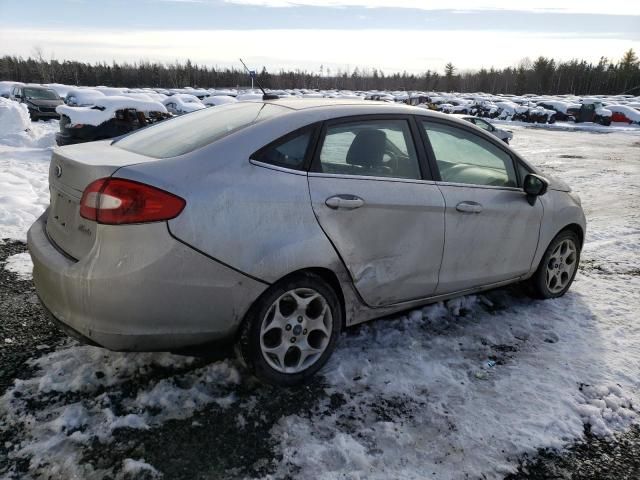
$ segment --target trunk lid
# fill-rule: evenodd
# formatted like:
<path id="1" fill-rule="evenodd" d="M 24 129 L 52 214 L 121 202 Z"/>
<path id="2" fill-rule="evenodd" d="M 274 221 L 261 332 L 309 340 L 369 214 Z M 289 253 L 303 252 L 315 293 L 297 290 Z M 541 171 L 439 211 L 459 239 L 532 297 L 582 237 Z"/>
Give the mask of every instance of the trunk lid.
<path id="1" fill-rule="evenodd" d="M 94 180 L 110 176 L 117 170 L 124 166 L 158 160 L 110 146 L 111 141 L 94 142 L 54 149 L 52 156 L 49 173 L 50 201 L 46 232 L 57 247 L 73 258 L 80 259 L 90 251 L 95 241 L 97 224 L 80 216 L 80 202 L 84 189 Z"/>

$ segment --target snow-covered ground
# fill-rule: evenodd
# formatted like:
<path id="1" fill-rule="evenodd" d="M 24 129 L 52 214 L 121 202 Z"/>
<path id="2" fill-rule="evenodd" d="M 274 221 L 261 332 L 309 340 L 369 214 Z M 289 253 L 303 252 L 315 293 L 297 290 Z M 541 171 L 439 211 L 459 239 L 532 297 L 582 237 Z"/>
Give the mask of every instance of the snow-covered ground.
<path id="1" fill-rule="evenodd" d="M 608 134 L 510 125 L 515 133 L 512 145 L 535 164 L 567 181 L 582 198 L 589 223 L 581 270 L 567 296 L 552 301 L 533 301 L 516 289 L 504 289 L 429 306 L 392 319 L 380 320 L 342 334 L 337 351 L 323 372 L 317 399 L 271 421 L 248 423 L 247 418 L 269 418 L 241 367 L 232 360 L 209 363 L 169 354 L 124 354 L 81 345 L 69 340 L 50 353 L 29 360 L 29 375 L 13 384 L 0 399 L 0 432 L 11 432 L 12 440 L 4 444 L 8 457 L 5 471 L 0 457 L 0 477 L 12 478 L 123 478 L 127 475 L 162 475 L 162 468 L 143 455 L 124 457 L 109 466 L 85 457 L 88 447 L 109 449 L 121 428 L 152 432 L 170 420 L 188 422 L 197 411 L 222 412 L 235 417 L 239 436 L 251 429 L 268 429 L 274 455 L 264 460 L 273 478 L 421 478 L 499 478 L 514 469 L 520 456 L 542 447 L 563 448 L 581 438 L 587 424 L 595 435 L 610 435 L 639 422 L 640 386 L 640 209 L 640 131 L 607 128 Z M 0 139 L 0 236 L 24 240 L 26 228 L 46 206 L 48 158 L 57 126 L 54 122 L 34 124 L 31 132 Z M 25 273 L 25 256 L 13 256 L 1 267 Z M 26 465 L 27 473 L 17 473 L 17 464 Z"/>

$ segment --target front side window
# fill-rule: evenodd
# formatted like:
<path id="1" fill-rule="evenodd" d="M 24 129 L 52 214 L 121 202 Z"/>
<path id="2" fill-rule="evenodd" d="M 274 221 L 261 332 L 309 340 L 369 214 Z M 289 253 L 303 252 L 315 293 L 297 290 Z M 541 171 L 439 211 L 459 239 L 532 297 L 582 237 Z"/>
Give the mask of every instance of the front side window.
<path id="1" fill-rule="evenodd" d="M 251 157 L 255 160 L 279 166 L 295 169 L 303 169 L 307 151 L 312 135 L 312 129 L 306 129 L 305 131 L 291 136 L 287 136 L 284 140 L 276 142 L 265 147 Z"/>
<path id="2" fill-rule="evenodd" d="M 290 109 L 278 105 L 255 102 L 240 103 L 224 105 L 214 109 L 203 109 L 191 114 L 164 121 L 153 126 L 135 132 L 115 142 L 114 146 L 136 153 L 157 158 L 168 158 L 185 154 L 210 144 L 226 136 L 269 118 L 286 113 Z"/>
<path id="3" fill-rule="evenodd" d="M 433 150 L 442 181 L 447 182 L 488 186 L 511 187 L 517 187 L 517 179 L 513 161 L 510 155 L 488 141 L 479 136 L 460 128 L 448 125 L 423 121 L 422 124 Z"/>
<path id="4" fill-rule="evenodd" d="M 319 167 L 322 172 L 336 174 L 388 177 L 412 179 L 420 179 L 420 169 L 408 122 L 404 120 L 371 120 L 345 123 L 329 126 L 326 132 L 320 155 Z"/>

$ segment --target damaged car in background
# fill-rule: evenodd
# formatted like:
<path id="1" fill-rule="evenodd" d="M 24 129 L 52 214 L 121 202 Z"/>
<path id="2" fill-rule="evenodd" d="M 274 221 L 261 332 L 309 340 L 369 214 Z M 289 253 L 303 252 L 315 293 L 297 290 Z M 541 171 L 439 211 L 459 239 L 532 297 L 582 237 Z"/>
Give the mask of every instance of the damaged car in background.
<path id="1" fill-rule="evenodd" d="M 60 146 L 106 139 L 117 137 L 146 126 L 153 124 L 171 117 L 166 108 L 160 102 L 123 96 L 114 96 L 94 95 L 82 106 L 59 105 L 56 110 L 60 117 L 60 130 L 56 135 L 56 143 Z M 77 102 L 77 94 L 72 101 Z"/>
<path id="2" fill-rule="evenodd" d="M 195 346 L 213 351 L 233 344 L 246 367 L 264 382 L 291 386 L 306 380 L 327 362 L 344 327 L 437 301 L 524 281 L 535 297 L 551 299 L 566 294 L 576 274 L 586 227 L 580 200 L 564 182 L 545 176 L 497 137 L 469 122 L 418 107 L 386 103 L 322 99 L 281 99 L 239 102 L 209 108 L 154 125 L 114 141 L 67 146 L 53 151 L 49 177 L 51 197 L 49 209 L 32 225 L 27 236 L 37 294 L 50 316 L 72 335 L 94 345 L 120 351 L 177 350 Z M 105 111 L 86 109 L 97 116 L 116 113 L 117 107 Z M 72 107 L 61 107 L 64 116 Z"/>
<path id="3" fill-rule="evenodd" d="M 32 121 L 58 119 L 59 115 L 56 110 L 56 107 L 63 104 L 62 100 L 54 90 L 37 85 L 28 85 L 17 85 L 12 88 L 9 98 L 27 106 Z"/>

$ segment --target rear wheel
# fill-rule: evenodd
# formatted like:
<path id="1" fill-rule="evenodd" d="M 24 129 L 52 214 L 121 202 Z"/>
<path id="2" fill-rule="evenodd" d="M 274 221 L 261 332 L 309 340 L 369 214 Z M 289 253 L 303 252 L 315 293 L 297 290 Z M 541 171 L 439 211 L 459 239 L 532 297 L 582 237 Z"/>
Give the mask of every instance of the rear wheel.
<path id="1" fill-rule="evenodd" d="M 283 280 L 271 286 L 252 307 L 247 315 L 240 335 L 238 352 L 249 370 L 264 382 L 277 385 L 288 386 L 304 383 L 324 365 L 334 350 L 337 339 L 342 327 L 343 315 L 337 295 L 331 287 L 319 276 L 311 273 L 301 273 Z"/>
<path id="2" fill-rule="evenodd" d="M 531 277 L 530 282 L 533 292 L 536 297 L 545 299 L 550 298 L 556 298 L 564 295 L 571 285 L 575 277 L 580 258 L 579 239 L 575 232 L 566 229 L 556 236 L 549 246 L 543 257 L 535 274 Z"/>

